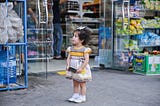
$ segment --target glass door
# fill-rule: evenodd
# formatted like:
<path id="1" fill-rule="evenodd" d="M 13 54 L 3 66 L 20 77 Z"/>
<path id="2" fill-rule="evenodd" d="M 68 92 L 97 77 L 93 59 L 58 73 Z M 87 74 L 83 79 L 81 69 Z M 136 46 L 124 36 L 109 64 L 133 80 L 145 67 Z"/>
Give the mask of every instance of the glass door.
<path id="1" fill-rule="evenodd" d="M 52 5 L 53 5 L 52 0 L 28 0 L 27 5 L 27 32 L 28 48 L 27 57 L 28 55 L 28 60 L 29 72 L 33 73 L 42 72 L 47 72 L 48 68 L 49 60 L 53 58 L 52 55 L 52 48 L 53 42 L 52 38 L 53 34 L 53 26 L 52 22 L 53 18 Z"/>
<path id="2" fill-rule="evenodd" d="M 129 43 L 128 28 L 129 23 L 130 19 L 129 14 L 129 7 L 130 3 L 129 0 L 125 0 L 119 1 L 121 0 L 117 1 L 119 0 L 115 1 L 112 1 L 112 7 L 113 5 L 112 14 L 112 19 L 113 19 L 112 23 L 112 27 L 113 43 L 113 48 L 112 46 L 113 52 L 112 56 L 113 58 L 112 67 L 117 69 L 124 70 L 129 68 L 127 68 L 128 66 L 128 47 L 127 47 Z"/>

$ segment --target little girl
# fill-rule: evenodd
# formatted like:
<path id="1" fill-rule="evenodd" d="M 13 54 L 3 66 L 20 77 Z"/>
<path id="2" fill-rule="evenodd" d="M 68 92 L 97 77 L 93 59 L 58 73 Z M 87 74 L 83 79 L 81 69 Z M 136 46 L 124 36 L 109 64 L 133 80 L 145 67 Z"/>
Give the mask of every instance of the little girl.
<path id="1" fill-rule="evenodd" d="M 74 30 L 72 39 L 71 41 L 73 46 L 67 48 L 68 55 L 67 59 L 66 72 L 67 72 L 66 77 L 73 80 L 73 88 L 74 92 L 71 98 L 67 99 L 71 102 L 79 103 L 87 101 L 86 100 L 86 82 L 91 80 L 92 78 L 90 67 L 88 63 L 89 63 L 89 54 L 91 53 L 91 49 L 87 47 L 83 46 L 86 45 L 89 41 L 89 36 L 91 35 L 91 31 L 86 27 L 80 27 L 75 30 Z M 71 69 L 70 71 L 71 67 L 73 70 L 74 68 L 76 72 L 73 72 Z"/>

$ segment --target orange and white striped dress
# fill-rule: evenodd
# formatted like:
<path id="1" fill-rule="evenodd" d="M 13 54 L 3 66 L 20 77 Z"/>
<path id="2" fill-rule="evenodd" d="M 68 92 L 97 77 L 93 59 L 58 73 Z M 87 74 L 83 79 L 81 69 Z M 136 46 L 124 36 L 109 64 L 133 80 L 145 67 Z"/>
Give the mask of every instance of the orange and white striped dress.
<path id="1" fill-rule="evenodd" d="M 90 54 L 92 50 L 90 48 L 86 47 L 80 48 L 81 49 L 76 49 L 72 46 L 67 48 L 67 53 L 70 54 L 70 62 L 69 66 L 74 68 L 77 69 L 79 68 L 77 67 L 80 67 L 84 61 L 84 54 L 86 53 Z M 84 69 L 83 69 L 81 73 L 75 73 L 67 71 L 67 72 L 66 76 L 71 78 L 75 80 L 83 82 L 84 81 L 88 81 L 92 80 L 92 76 L 90 66 L 88 63 Z"/>

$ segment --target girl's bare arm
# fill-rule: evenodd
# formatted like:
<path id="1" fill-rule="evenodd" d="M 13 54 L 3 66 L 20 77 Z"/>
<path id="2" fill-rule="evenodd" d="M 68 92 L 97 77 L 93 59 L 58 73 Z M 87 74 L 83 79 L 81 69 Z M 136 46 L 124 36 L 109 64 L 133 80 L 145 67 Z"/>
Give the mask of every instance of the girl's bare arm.
<path id="1" fill-rule="evenodd" d="M 66 62 L 67 62 L 66 65 L 66 69 L 68 70 L 70 63 L 70 54 L 68 54 Z"/>
<path id="2" fill-rule="evenodd" d="M 90 54 L 86 53 L 84 55 L 84 61 L 82 65 L 77 69 L 77 72 L 81 72 L 86 66 L 89 62 L 89 55 Z"/>

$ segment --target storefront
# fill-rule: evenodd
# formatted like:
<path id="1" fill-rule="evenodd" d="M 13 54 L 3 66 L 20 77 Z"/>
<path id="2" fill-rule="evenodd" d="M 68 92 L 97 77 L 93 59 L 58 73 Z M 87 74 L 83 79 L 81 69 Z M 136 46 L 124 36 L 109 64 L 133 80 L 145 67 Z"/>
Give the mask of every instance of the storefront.
<path id="1" fill-rule="evenodd" d="M 110 68 L 114 69 L 131 71 L 142 74 L 149 75 L 155 75 L 160 74 L 160 7 L 160 0 L 147 0 L 143 1 L 135 0 L 66 0 L 68 1 L 61 5 L 61 10 L 63 10 L 63 14 L 61 14 L 61 23 L 63 31 L 63 42 L 62 53 L 64 58 L 66 55 L 65 51 L 67 47 L 71 45 L 70 40 L 73 30 L 79 26 L 86 26 L 92 29 L 93 33 L 92 32 L 91 40 L 88 45 L 93 51 L 91 55 L 94 59 L 95 63 L 100 67 Z M 52 0 L 26 0 L 28 1 L 19 0 L 16 2 L 12 1 L 13 5 L 4 5 L 4 2 L 9 2 L 6 0 L 0 2 L 1 7 L 7 7 L 6 11 L 12 10 L 16 12 L 17 16 L 13 16 L 18 20 L 22 21 L 22 27 L 20 27 L 21 32 L 16 32 L 15 36 L 4 36 L 5 30 L 1 35 L 1 52 L 5 54 L 7 63 L 8 65 L 12 61 L 15 63 L 12 68 L 16 70 L 13 78 L 10 78 L 9 73 L 8 73 L 11 67 L 5 67 L 8 69 L 6 77 L 6 82 L 9 86 L 11 82 L 18 83 L 16 81 L 23 82 L 22 87 L 27 87 L 27 72 L 45 72 L 46 78 L 48 70 L 51 71 L 57 67 L 52 67 L 53 61 L 53 18 L 53 12 L 52 8 L 53 4 Z M 4 62 L 2 58 L 1 62 L 1 77 L 4 77 L 2 66 L 4 67 Z M 17 26 L 9 26 L 12 30 L 6 29 L 10 32 L 13 32 Z M 18 76 L 23 75 L 23 80 L 18 80 L 17 76 Z M 1 78 L 0 82 L 3 86 L 4 80 Z M 5 16 L 6 16 L 8 20 L 8 13 L 4 11 Z M 60 64 L 59 61 L 54 61 Z M 6 28 L 5 25 L 1 27 Z M 7 52 L 3 52 L 5 49 Z M 60 65 L 56 66 L 60 68 Z M 17 88 L 22 86 L 16 86 Z M 4 15 L 0 15 L 1 17 Z"/>
<path id="2" fill-rule="evenodd" d="M 151 1 L 146 0 L 145 2 L 137 0 L 132 0 L 130 1 L 124 0 L 120 1 L 112 1 L 113 10 L 112 13 L 112 20 L 113 18 L 112 25 L 112 31 L 113 41 L 112 39 L 113 47 L 113 55 L 112 53 L 113 61 L 112 65 L 115 69 L 128 70 L 133 71 L 137 73 L 149 74 L 160 74 L 159 64 L 160 64 L 159 54 L 160 48 L 160 18 L 160 11 L 159 6 L 160 8 L 160 2 L 157 0 L 158 1 L 149 0 Z M 155 69 L 151 69 L 152 64 L 153 65 Z"/>
<path id="3" fill-rule="evenodd" d="M 107 41 L 105 40 L 106 38 L 104 32 L 112 34 L 111 33 L 111 2 L 97 0 L 91 1 L 93 0 L 85 0 L 81 1 L 77 0 L 66 0 L 68 1 L 61 5 L 61 9 L 63 12 L 61 15 L 61 24 L 63 31 L 63 42 L 62 53 L 65 57 L 65 51 L 67 47 L 71 45 L 70 43 L 70 39 L 72 35 L 73 30 L 79 26 L 86 26 L 92 29 L 93 31 L 91 38 L 91 42 L 87 45 L 92 48 L 92 52 L 91 56 L 98 56 L 99 50 L 99 48 L 109 48 L 111 52 L 111 35 L 106 36 L 108 37 Z M 37 18 L 38 21 L 41 13 L 38 13 L 42 11 L 41 9 L 40 11 L 39 5 L 43 4 L 43 2 L 39 2 L 39 4 L 37 0 L 31 0 L 28 4 L 32 11 L 32 15 L 29 10 L 28 14 L 27 17 L 28 17 L 27 24 L 27 32 L 28 48 L 27 57 L 28 55 L 28 60 L 29 72 L 46 72 L 46 75 L 48 71 L 59 70 L 59 68 L 57 69 L 57 66 L 53 67 L 54 63 L 53 62 L 59 63 L 59 61 L 54 61 L 53 56 L 53 25 L 52 21 L 53 19 L 53 12 L 52 8 L 53 4 L 52 0 L 47 0 L 47 10 L 48 15 L 44 14 L 44 18 L 48 16 L 48 21 L 46 25 L 42 24 L 37 24 L 32 16 L 33 13 Z M 107 8 L 107 15 L 105 14 L 106 10 Z M 99 34 L 101 34 L 100 38 Z M 106 19 L 104 18 L 107 17 Z"/>

